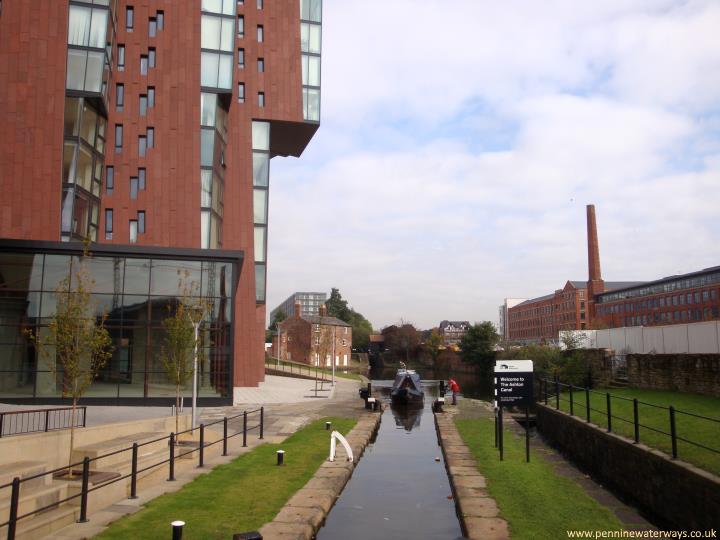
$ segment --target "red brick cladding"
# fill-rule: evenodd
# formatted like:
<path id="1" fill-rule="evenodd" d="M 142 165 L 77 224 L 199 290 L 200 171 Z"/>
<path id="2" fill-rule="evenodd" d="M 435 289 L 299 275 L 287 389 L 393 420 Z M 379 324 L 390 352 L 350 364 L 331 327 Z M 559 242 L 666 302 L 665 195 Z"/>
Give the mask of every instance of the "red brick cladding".
<path id="1" fill-rule="evenodd" d="M 66 52 L 68 9 L 67 2 L 52 1 L 40 3 L 34 0 L 13 0 L 3 2 L 0 24 L 0 116 L 3 120 L 0 139 L 0 237 L 58 241 L 60 237 L 60 215 Z"/>

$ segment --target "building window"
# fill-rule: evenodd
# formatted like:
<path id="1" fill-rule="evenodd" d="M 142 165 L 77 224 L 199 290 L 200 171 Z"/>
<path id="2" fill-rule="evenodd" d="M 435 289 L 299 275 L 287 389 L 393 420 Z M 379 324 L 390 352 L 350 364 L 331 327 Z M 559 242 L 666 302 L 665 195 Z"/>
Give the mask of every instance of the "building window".
<path id="1" fill-rule="evenodd" d="M 150 18 L 148 27 L 149 37 L 152 38 L 156 37 L 157 29 L 157 19 L 155 18 Z"/>
<path id="2" fill-rule="evenodd" d="M 265 71 L 265 67 L 264 58 L 258 58 L 257 62 L 257 66 L 258 72 L 263 72 Z"/>
<path id="3" fill-rule="evenodd" d="M 158 30 L 162 30 L 164 26 L 164 11 L 158 11 L 156 15 L 157 29 Z"/>
<path id="4" fill-rule="evenodd" d="M 263 4 L 264 4 L 263 0 L 257 0 L 257 8 L 258 10 L 262 10 L 263 8 Z"/>
<path id="5" fill-rule="evenodd" d="M 262 25 L 258 25 L 257 28 L 257 39 L 258 43 L 262 43 L 264 40 L 264 28 Z"/>
<path id="6" fill-rule="evenodd" d="M 265 105 L 265 96 L 264 92 L 258 92 L 258 106 L 260 107 L 264 107 Z"/>
<path id="7" fill-rule="evenodd" d="M 122 111 L 124 106 L 124 84 L 116 84 L 115 102 L 117 111 Z"/>
<path id="8" fill-rule="evenodd" d="M 149 67 L 151 68 L 155 68 L 156 66 L 156 49 L 154 48 L 149 48 L 148 61 Z"/>
<path id="9" fill-rule="evenodd" d="M 146 169 L 144 168 L 139 168 L 138 171 L 138 186 L 140 190 L 145 190 L 146 188 Z"/>
<path id="10" fill-rule="evenodd" d="M 112 240 L 113 236 L 113 209 L 105 209 L 105 240 Z"/>
<path id="11" fill-rule="evenodd" d="M 106 192 L 109 196 L 113 193 L 114 187 L 114 167 L 108 166 L 106 169 Z"/>
<path id="12" fill-rule="evenodd" d="M 245 87 L 244 83 L 238 83 L 238 102 L 243 103 L 244 103 L 245 99 Z"/>
<path id="13" fill-rule="evenodd" d="M 138 189 L 138 178 L 136 177 L 130 177 L 130 198 L 133 199 L 137 199 Z"/>
<path id="14" fill-rule="evenodd" d="M 127 6 L 126 9 L 126 29 L 128 32 L 132 32 L 134 24 L 134 8 L 131 6 Z"/>
<path id="15" fill-rule="evenodd" d="M 116 153 L 120 153 L 122 151 L 123 141 L 123 124 L 115 124 L 115 149 Z"/>
<path id="16" fill-rule="evenodd" d="M 237 51 L 238 55 L 238 68 L 240 69 L 244 69 L 245 65 L 245 60 L 244 49 L 240 47 Z"/>
<path id="17" fill-rule="evenodd" d="M 150 109 L 151 108 L 155 106 L 155 88 L 153 87 L 148 87 L 147 92 L 147 105 Z"/>
<path id="18" fill-rule="evenodd" d="M 140 116 L 146 116 L 147 110 L 147 95 L 142 95 L 142 93 L 139 97 L 139 112 Z"/>
<path id="19" fill-rule="evenodd" d="M 118 45 L 117 54 L 117 65 L 118 71 L 124 71 L 125 65 L 125 46 L 123 45 Z"/>
<path id="20" fill-rule="evenodd" d="M 137 218 L 138 226 L 138 233 L 143 234 L 145 233 L 146 222 L 145 215 L 145 211 L 138 211 L 138 220 Z"/>
<path id="21" fill-rule="evenodd" d="M 145 55 L 141 55 L 140 60 L 140 74 L 143 75 L 147 75 L 148 67 L 148 57 Z"/>
<path id="22" fill-rule="evenodd" d="M 152 127 L 148 127 L 147 130 L 147 148 L 153 148 L 154 146 L 154 128 Z"/>
<path id="23" fill-rule="evenodd" d="M 138 142 L 138 146 L 139 156 L 143 158 L 146 154 L 147 144 L 147 140 L 145 136 L 139 136 Z"/>
<path id="24" fill-rule="evenodd" d="M 129 242 L 132 243 L 136 243 L 137 241 L 138 227 L 138 221 L 136 220 L 130 220 L 129 225 L 130 225 Z"/>
<path id="25" fill-rule="evenodd" d="M 244 16 L 240 15 L 239 15 L 237 19 L 237 23 L 238 27 L 237 34 L 240 38 L 244 37 Z"/>

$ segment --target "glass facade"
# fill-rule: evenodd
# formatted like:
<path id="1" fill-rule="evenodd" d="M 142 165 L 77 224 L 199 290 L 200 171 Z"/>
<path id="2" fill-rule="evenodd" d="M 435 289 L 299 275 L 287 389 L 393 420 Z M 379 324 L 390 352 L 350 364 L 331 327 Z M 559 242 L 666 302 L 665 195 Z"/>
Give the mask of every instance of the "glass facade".
<path id="1" fill-rule="evenodd" d="M 210 314 L 202 327 L 203 347 L 199 365 L 199 398 L 232 398 L 232 324 L 237 262 L 217 259 L 188 260 L 184 259 L 131 258 L 124 254 L 109 257 L 104 254 L 84 260 L 93 281 L 93 307 L 96 318 L 105 317 L 114 348 L 113 356 L 84 395 L 89 398 L 172 398 L 175 391 L 161 363 L 160 352 L 166 339 L 162 323 L 187 284 L 198 284 L 194 293 L 207 299 L 211 306 Z M 63 398 L 63 369 L 37 351 L 26 335 L 29 330 L 44 335 L 55 309 L 58 285 L 62 279 L 76 274 L 80 260 L 78 254 L 34 253 L 4 249 L 0 257 L 0 398 Z M 182 391 L 186 398 L 192 393 L 189 386 Z"/>
<path id="2" fill-rule="evenodd" d="M 256 303 L 264 303 L 266 298 L 266 266 L 267 244 L 268 213 L 269 177 L 270 147 L 270 123 L 263 121 L 252 121 L 253 176 L 253 200 L 254 222 L 254 251 L 256 286 Z"/>
<path id="3" fill-rule="evenodd" d="M 301 46 L 302 78 L 303 106 L 304 119 L 307 121 L 320 122 L 320 92 L 321 54 L 322 0 L 300 0 L 301 26 Z"/>

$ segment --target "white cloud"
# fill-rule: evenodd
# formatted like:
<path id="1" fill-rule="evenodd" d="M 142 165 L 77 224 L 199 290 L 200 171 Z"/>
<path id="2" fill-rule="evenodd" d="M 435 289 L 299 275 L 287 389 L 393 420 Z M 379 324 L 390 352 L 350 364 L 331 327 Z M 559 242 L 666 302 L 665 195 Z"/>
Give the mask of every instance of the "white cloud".
<path id="1" fill-rule="evenodd" d="M 720 141 L 716 97 L 720 92 L 719 45 L 711 30 L 717 27 L 720 6 L 712 2 L 508 2 L 377 0 L 366 2 L 325 2 L 323 34 L 323 125 L 300 160 L 273 160 L 269 257 L 269 308 L 296 290 L 338 288 L 377 328 L 403 318 L 429 328 L 443 319 L 495 320 L 502 298 L 547 294 L 569 279 L 586 279 L 585 203 L 596 203 L 605 279 L 650 279 L 716 264 L 712 242 L 720 231 L 713 215 L 720 201 Z"/>

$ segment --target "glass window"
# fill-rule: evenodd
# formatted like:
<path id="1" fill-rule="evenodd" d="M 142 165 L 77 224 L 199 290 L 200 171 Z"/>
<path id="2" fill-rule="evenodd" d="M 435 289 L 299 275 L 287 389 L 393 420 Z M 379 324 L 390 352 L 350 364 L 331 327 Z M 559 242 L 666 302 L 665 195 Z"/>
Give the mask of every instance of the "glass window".
<path id="1" fill-rule="evenodd" d="M 137 199 L 138 189 L 138 178 L 136 177 L 130 177 L 130 198 L 133 199 Z"/>
<path id="2" fill-rule="evenodd" d="M 108 166 L 106 170 L 106 191 L 108 195 L 112 195 L 114 188 L 114 167 Z"/>
<path id="3" fill-rule="evenodd" d="M 213 181 L 212 176 L 212 171 L 207 169 L 201 169 L 201 206 L 206 208 L 210 208 L 212 203 L 212 187 Z"/>
<path id="4" fill-rule="evenodd" d="M 156 15 L 157 27 L 158 30 L 162 30 L 164 26 L 164 11 L 158 11 Z"/>
<path id="5" fill-rule="evenodd" d="M 316 89 L 303 88 L 303 97 L 304 115 L 306 120 L 319 121 L 320 107 L 320 91 Z"/>
<path id="6" fill-rule="evenodd" d="M 148 67 L 148 57 L 145 55 L 141 55 L 140 60 L 140 71 L 141 75 L 147 75 Z"/>
<path id="7" fill-rule="evenodd" d="M 98 93 L 101 91 L 103 82 L 102 80 L 104 71 L 105 53 L 103 52 L 87 52 L 87 67 L 85 75 L 85 83 L 84 88 L 86 91 Z"/>
<path id="8" fill-rule="evenodd" d="M 238 102 L 243 103 L 244 103 L 245 99 L 245 84 L 243 83 L 238 83 Z"/>
<path id="9" fill-rule="evenodd" d="M 253 152 L 253 182 L 254 186 L 258 186 L 267 187 L 269 182 L 269 163 L 270 159 L 267 153 Z"/>
<path id="10" fill-rule="evenodd" d="M 152 127 L 148 127 L 147 130 L 147 148 L 153 148 L 154 146 L 154 128 Z"/>
<path id="11" fill-rule="evenodd" d="M 257 62 L 257 66 L 258 72 L 264 72 L 265 69 L 264 58 L 258 58 Z"/>
<path id="12" fill-rule="evenodd" d="M 105 9 L 92 9 L 92 19 L 88 46 L 96 48 L 105 48 L 106 44 L 106 35 L 109 11 Z"/>
<path id="13" fill-rule="evenodd" d="M 129 242 L 132 243 L 136 243 L 137 241 L 138 228 L 138 224 L 137 220 L 130 220 L 129 225 Z"/>
<path id="14" fill-rule="evenodd" d="M 156 66 L 156 52 L 155 48 L 149 48 L 148 55 L 148 64 L 150 68 L 155 68 Z"/>
<path id="15" fill-rule="evenodd" d="M 258 25 L 257 28 L 257 41 L 261 44 L 264 40 L 264 28 L 262 25 Z"/>
<path id="16" fill-rule="evenodd" d="M 201 48 L 210 49 L 220 49 L 221 29 L 221 18 L 207 15 L 202 15 L 201 20 Z"/>
<path id="17" fill-rule="evenodd" d="M 123 142 L 123 124 L 115 124 L 115 149 L 118 153 L 122 150 Z"/>
<path id="18" fill-rule="evenodd" d="M 253 121 L 252 126 L 252 146 L 253 150 L 264 150 L 269 151 L 270 131 L 270 123 L 263 121 Z"/>
<path id="19" fill-rule="evenodd" d="M 84 88 L 85 75 L 87 60 L 87 52 L 85 51 L 73 49 L 68 49 L 67 69 L 66 80 L 66 88 L 73 90 L 83 90 Z"/>
<path id="20" fill-rule="evenodd" d="M 267 197 L 268 193 L 267 190 L 261 189 L 255 189 L 253 194 L 254 196 L 254 222 L 258 224 L 267 224 Z"/>
<path id="21" fill-rule="evenodd" d="M 134 22 L 134 8 L 131 6 L 127 6 L 126 9 L 126 30 L 131 32 L 133 30 Z"/>
<path id="22" fill-rule="evenodd" d="M 113 228 L 113 209 L 105 209 L 105 240 L 112 240 Z"/>
<path id="23" fill-rule="evenodd" d="M 202 210 L 201 213 L 201 249 L 209 249 L 209 241 L 210 219 L 210 210 Z"/>
<path id="24" fill-rule="evenodd" d="M 124 71 L 125 63 L 125 46 L 123 45 L 118 45 L 118 50 L 117 63 L 118 71 Z"/>
<path id="25" fill-rule="evenodd" d="M 232 15 L 234 8 L 234 4 L 233 0 L 202 0 L 201 9 L 204 11 L 215 13 L 219 13 L 227 15 Z"/>
<path id="26" fill-rule="evenodd" d="M 116 110 L 118 111 L 122 111 L 124 106 L 124 84 L 116 84 L 116 94 L 115 92 Z"/>
<path id="27" fill-rule="evenodd" d="M 243 37 L 244 35 L 244 17 L 240 14 L 237 19 L 237 28 L 238 26 L 237 32 L 239 37 Z"/>
<path id="28" fill-rule="evenodd" d="M 258 106 L 260 107 L 264 107 L 265 105 L 265 96 L 264 92 L 258 92 Z"/>
<path id="29" fill-rule="evenodd" d="M 218 79 L 219 54 L 207 52 L 201 52 L 201 86 L 212 87 L 217 87 Z"/>
<path id="30" fill-rule="evenodd" d="M 215 127 L 215 118 L 217 105 L 217 94 L 213 93 L 201 93 L 201 126 Z"/>
<path id="31" fill-rule="evenodd" d="M 257 0 L 257 9 L 259 10 L 263 9 L 263 0 Z"/>
<path id="32" fill-rule="evenodd" d="M 151 37 L 152 38 L 156 36 L 157 30 L 157 19 L 153 18 L 150 18 L 148 27 L 149 37 Z"/>
<path id="33" fill-rule="evenodd" d="M 309 86 L 320 86 L 320 57 L 306 55 L 302 55 L 302 84 Z"/>
<path id="34" fill-rule="evenodd" d="M 138 141 L 138 148 L 139 156 L 143 158 L 146 154 L 147 146 L 147 140 L 146 136 L 139 136 Z"/>
<path id="35" fill-rule="evenodd" d="M 145 211 L 138 211 L 138 231 L 141 235 L 145 233 L 146 220 L 145 222 Z"/>
<path id="36" fill-rule="evenodd" d="M 265 302 L 265 289 L 266 281 L 265 264 L 256 264 L 255 267 L 256 293 L 256 302 L 262 303 Z"/>
<path id="37" fill-rule="evenodd" d="M 139 168 L 138 171 L 138 186 L 140 190 L 145 190 L 146 188 L 146 169 L 144 168 Z"/>
<path id="38" fill-rule="evenodd" d="M 215 138 L 215 134 L 214 130 L 208 129 L 201 129 L 201 166 L 212 167 L 213 165 L 213 161 Z"/>
<path id="39" fill-rule="evenodd" d="M 240 47 L 237 51 L 238 61 L 238 68 L 240 69 L 244 69 L 245 65 L 245 60 L 244 49 Z"/>
<path id="40" fill-rule="evenodd" d="M 146 116 L 147 112 L 148 100 L 147 95 L 140 95 L 139 98 L 139 112 L 140 116 Z"/>
<path id="41" fill-rule="evenodd" d="M 148 87 L 147 100 L 147 106 L 151 108 L 154 107 L 155 103 L 155 88 L 153 87 Z"/>
<path id="42" fill-rule="evenodd" d="M 265 262 L 265 256 L 266 226 L 255 226 L 254 231 L 254 246 L 255 262 Z"/>
<path id="43" fill-rule="evenodd" d="M 70 5 L 68 25 L 68 44 L 83 46 L 87 46 L 89 40 L 91 17 L 92 10 L 88 7 L 83 7 L 74 5 Z"/>
<path id="44" fill-rule="evenodd" d="M 316 24 L 301 23 L 301 51 L 319 54 L 321 53 L 321 26 Z"/>
<path id="45" fill-rule="evenodd" d="M 219 57 L 219 71 L 217 88 L 230 89 L 232 85 L 233 59 L 231 55 L 220 54 Z"/>

